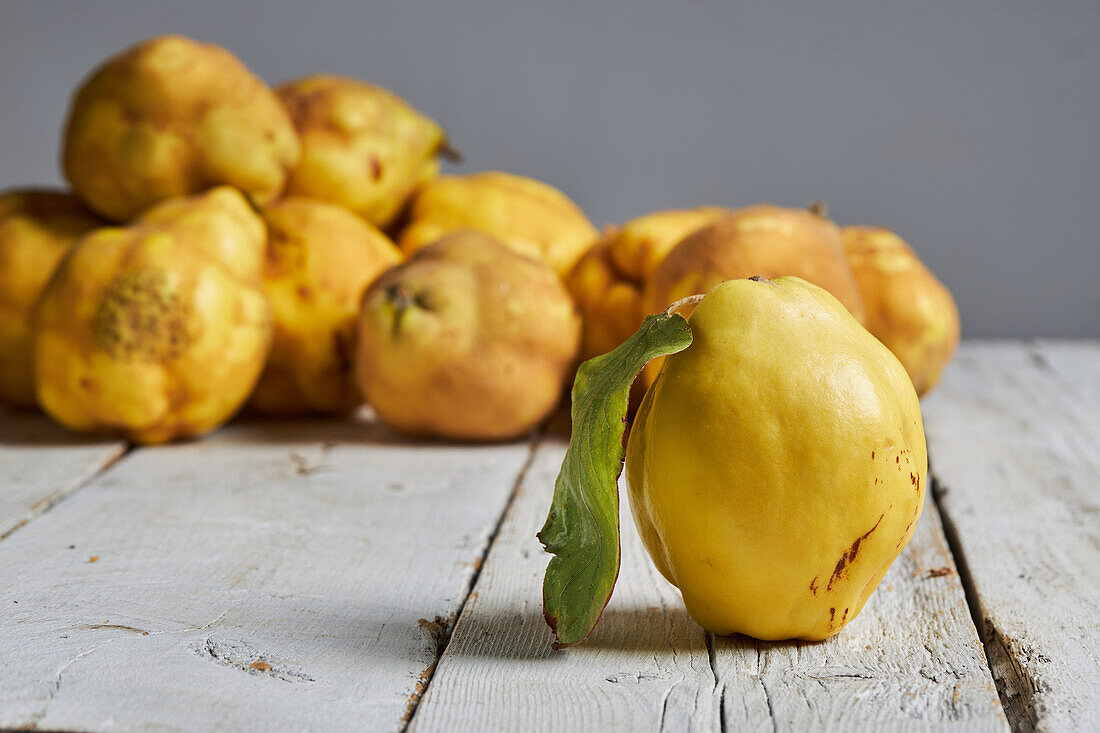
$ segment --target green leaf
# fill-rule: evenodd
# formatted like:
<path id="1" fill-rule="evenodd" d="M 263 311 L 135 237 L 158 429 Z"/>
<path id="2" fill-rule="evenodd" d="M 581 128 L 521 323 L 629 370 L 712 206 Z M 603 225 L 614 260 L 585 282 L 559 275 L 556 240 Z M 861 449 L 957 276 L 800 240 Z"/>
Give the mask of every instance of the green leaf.
<path id="1" fill-rule="evenodd" d="M 620 565 L 618 479 L 623 467 L 623 440 L 630 387 L 636 375 L 649 360 L 681 351 L 689 346 L 693 338 L 686 319 L 670 311 L 648 317 L 636 333 L 616 349 L 581 364 L 572 389 L 572 431 L 567 451 L 555 485 L 555 492 L 547 520 L 537 537 L 553 556 L 546 571 L 543 588 L 544 616 L 556 635 L 555 649 L 583 641 L 592 631 L 611 596 Z"/>

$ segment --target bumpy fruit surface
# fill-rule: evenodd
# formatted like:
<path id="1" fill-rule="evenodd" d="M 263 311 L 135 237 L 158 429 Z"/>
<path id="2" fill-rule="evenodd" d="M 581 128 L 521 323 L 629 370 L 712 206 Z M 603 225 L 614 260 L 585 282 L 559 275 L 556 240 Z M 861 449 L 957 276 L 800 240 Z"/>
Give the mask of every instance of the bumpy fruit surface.
<path id="1" fill-rule="evenodd" d="M 580 318 L 571 299 L 555 272 L 540 260 L 520 255 L 487 235 L 463 230 L 417 252 L 409 261 L 385 272 L 366 290 L 360 317 L 356 366 L 360 388 L 383 421 L 406 433 L 466 440 L 499 440 L 517 437 L 533 428 L 555 408 L 580 342 Z"/>
<path id="2" fill-rule="evenodd" d="M 23 409 L 33 408 L 36 404 L 31 359 L 29 316 L 33 305 L 62 258 L 81 236 L 103 223 L 91 214 L 74 196 L 58 191 L 36 190 L 18 190 L 0 194 L 0 404 Z"/>
<path id="3" fill-rule="evenodd" d="M 960 337 L 959 313 L 951 293 L 923 263 L 906 242 L 889 230 L 877 227 L 846 227 L 841 232 L 846 255 L 859 287 L 865 308 L 864 325 L 897 356 L 910 376 L 919 395 L 925 394 L 937 384 L 944 368 L 952 356 Z"/>
<path id="4" fill-rule="evenodd" d="M 541 258 L 562 276 L 568 273 L 577 261 L 597 241 L 598 233 L 581 209 L 560 191 L 537 180 L 505 173 L 489 171 L 463 176 L 442 176 L 423 189 L 413 201 L 409 223 L 399 238 L 399 246 L 407 256 L 446 235 L 461 229 L 472 229 L 485 232 L 520 253 Z"/>
<path id="5" fill-rule="evenodd" d="M 237 190 L 222 186 L 200 196 L 164 201 L 129 227 L 99 229 L 80 240 L 60 266 L 39 300 L 33 316 L 33 348 L 37 397 L 43 409 L 60 423 L 74 430 L 121 434 L 138 443 L 155 443 L 203 433 L 225 422 L 247 398 L 263 367 L 271 339 L 271 312 L 259 282 L 266 239 L 263 222 Z"/>
<path id="6" fill-rule="evenodd" d="M 409 197 L 439 172 L 437 156 L 446 146 L 445 132 L 437 123 L 420 113 L 401 98 L 385 89 L 350 78 L 328 75 L 314 75 L 280 85 L 276 91 L 290 114 L 302 140 L 302 160 L 289 179 L 287 193 L 328 200 L 356 212 L 379 227 L 386 227 L 402 209 Z"/>
<path id="7" fill-rule="evenodd" d="M 680 590 L 689 613 L 700 625 L 717 634 L 743 633 L 761 639 L 825 639 L 853 620 L 913 533 L 923 505 L 926 486 L 926 448 L 917 396 L 900 362 L 829 293 L 796 277 L 773 280 L 732 280 L 710 291 L 689 318 L 694 341 L 684 352 L 668 357 L 656 382 L 647 393 L 630 432 L 625 468 L 633 513 L 645 545 L 660 572 Z"/>
<path id="8" fill-rule="evenodd" d="M 226 49 L 177 36 L 162 36 L 148 40 L 105 62 L 78 90 L 73 101 L 64 138 L 63 169 L 76 192 L 91 209 L 112 221 L 127 222 L 148 206 L 169 197 L 199 192 L 219 184 L 230 184 L 242 190 L 260 205 L 280 195 L 290 170 L 297 164 L 300 150 L 298 139 L 290 120 L 275 94 Z"/>
<path id="9" fill-rule="evenodd" d="M 267 208 L 263 213 L 268 228 L 268 243 L 263 285 L 273 309 L 275 331 L 272 352 L 249 406 L 268 415 L 344 414 L 363 402 L 354 381 L 352 363 L 356 323 L 360 301 L 366 287 L 382 272 L 402 259 L 395 245 L 381 232 L 360 217 L 336 205 L 299 197 L 290 197 Z"/>
<path id="10" fill-rule="evenodd" d="M 642 297 L 645 282 L 672 248 L 688 234 L 730 213 L 729 209 L 714 206 L 691 209 L 658 211 L 639 217 L 611 230 L 579 260 L 566 279 L 566 283 L 577 302 L 584 318 L 582 357 L 586 359 L 609 351 L 619 345 L 635 332 L 649 312 L 643 308 Z"/>

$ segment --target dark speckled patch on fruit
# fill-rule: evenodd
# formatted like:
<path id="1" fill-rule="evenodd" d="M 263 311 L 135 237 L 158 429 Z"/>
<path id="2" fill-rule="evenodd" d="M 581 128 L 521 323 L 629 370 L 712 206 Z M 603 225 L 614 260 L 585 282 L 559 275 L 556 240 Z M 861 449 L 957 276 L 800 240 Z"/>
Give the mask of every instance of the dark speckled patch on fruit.
<path id="1" fill-rule="evenodd" d="M 110 283 L 103 296 L 92 322 L 92 334 L 96 346 L 116 358 L 135 361 L 164 362 L 178 357 L 187 344 L 186 314 L 175 287 L 166 272 L 158 268 L 149 268 L 120 276 Z"/>

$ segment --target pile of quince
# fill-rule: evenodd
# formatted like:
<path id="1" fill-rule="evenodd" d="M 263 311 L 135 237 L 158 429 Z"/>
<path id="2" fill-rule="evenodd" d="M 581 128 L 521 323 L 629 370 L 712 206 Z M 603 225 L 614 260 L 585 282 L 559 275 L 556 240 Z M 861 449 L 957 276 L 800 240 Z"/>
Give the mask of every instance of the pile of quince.
<path id="1" fill-rule="evenodd" d="M 175 35 L 149 39 L 102 63 L 75 92 L 63 136 L 62 167 L 72 191 L 14 190 L 0 196 L 0 405 L 40 409 L 68 428 L 154 443 L 199 435 L 223 424 L 242 408 L 265 415 L 346 415 L 368 402 L 384 422 L 409 434 L 468 440 L 510 439 L 531 430 L 556 408 L 579 360 L 611 350 L 630 336 L 647 315 L 732 278 L 796 275 L 827 290 L 899 358 L 920 394 L 934 386 L 959 337 L 958 317 L 952 297 L 901 238 L 882 228 L 839 228 L 820 211 L 758 206 L 737 210 L 715 207 L 655 212 L 600 233 L 577 205 L 551 185 L 501 172 L 440 176 L 440 158 L 455 157 L 441 126 L 386 89 L 345 77 L 316 74 L 269 88 L 227 50 Z M 652 363 L 635 390 L 642 391 L 658 370 Z"/>

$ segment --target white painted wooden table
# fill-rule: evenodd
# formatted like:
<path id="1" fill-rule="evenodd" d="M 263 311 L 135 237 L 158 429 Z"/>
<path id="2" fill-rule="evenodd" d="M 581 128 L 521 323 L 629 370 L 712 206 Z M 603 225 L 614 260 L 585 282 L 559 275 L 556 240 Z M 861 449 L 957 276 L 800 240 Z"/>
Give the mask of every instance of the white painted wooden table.
<path id="1" fill-rule="evenodd" d="M 405 442 L 371 422 L 237 423 L 198 443 L 130 450 L 120 443 L 74 439 L 35 415 L 0 415 L 0 728 L 109 731 L 158 729 L 452 731 L 856 729 L 1100 730 L 1100 342 L 1004 343 L 966 343 L 937 391 L 923 403 L 935 486 L 915 537 L 857 620 L 836 638 L 816 645 L 709 636 L 689 620 L 676 593 L 652 568 L 628 520 L 624 522 L 623 566 L 616 594 L 593 638 L 579 647 L 553 652 L 540 609 L 540 579 L 548 559 L 536 541 L 565 445 L 554 433 L 516 444 L 476 447 Z"/>

